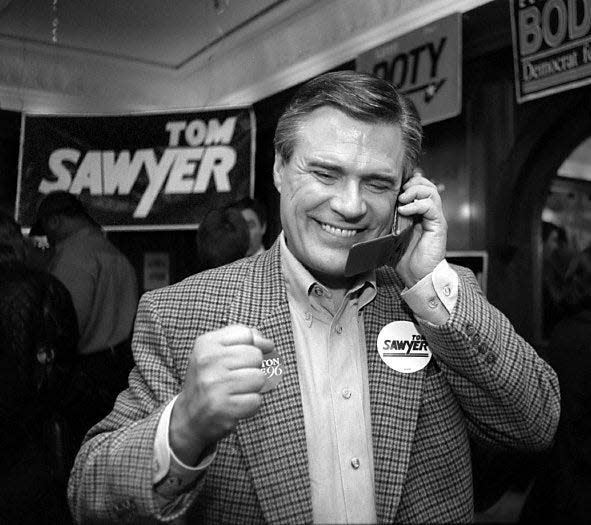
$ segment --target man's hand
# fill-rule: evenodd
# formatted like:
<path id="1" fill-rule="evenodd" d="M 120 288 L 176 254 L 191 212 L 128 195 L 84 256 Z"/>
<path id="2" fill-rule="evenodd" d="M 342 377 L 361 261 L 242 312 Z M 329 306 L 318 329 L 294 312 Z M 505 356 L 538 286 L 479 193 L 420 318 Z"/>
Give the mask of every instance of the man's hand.
<path id="1" fill-rule="evenodd" d="M 219 440 L 226 435 L 236 426 L 240 419 L 251 417 L 257 412 L 262 402 L 260 391 L 265 383 L 265 376 L 261 369 L 263 355 L 273 350 L 273 342 L 260 334 L 257 330 L 240 325 L 231 325 L 215 331 L 203 334 L 196 339 L 189 362 L 182 390 L 172 410 L 169 434 L 170 445 L 179 459 L 188 465 L 194 465 L 205 448 Z"/>
<path id="2" fill-rule="evenodd" d="M 447 223 L 443 214 L 441 199 L 435 185 L 424 177 L 417 174 L 412 177 L 403 185 L 398 199 L 400 204 L 398 208 L 399 214 L 404 216 L 421 215 L 423 219 L 415 225 L 408 248 L 396 267 L 396 270 L 408 288 L 433 271 L 437 264 L 444 259 L 446 251 L 447 229 Z"/>

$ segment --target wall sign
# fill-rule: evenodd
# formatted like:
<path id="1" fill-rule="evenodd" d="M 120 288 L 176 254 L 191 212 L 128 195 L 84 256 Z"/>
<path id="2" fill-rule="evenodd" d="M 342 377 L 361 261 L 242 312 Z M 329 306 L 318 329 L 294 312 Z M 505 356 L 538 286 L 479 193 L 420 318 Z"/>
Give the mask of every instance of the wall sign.
<path id="1" fill-rule="evenodd" d="M 94 219 L 108 230 L 196 228 L 209 208 L 227 205 L 253 193 L 255 124 L 254 114 L 250 107 L 192 112 L 156 113 L 115 116 L 68 116 L 24 115 L 16 208 L 18 222 L 26 228 L 34 222 L 38 203 L 47 194 L 60 189 L 78 195 Z"/>
<path id="2" fill-rule="evenodd" d="M 423 125 L 442 120 L 458 115 L 461 111 L 461 77 L 462 65 L 461 42 L 461 12 L 453 14 L 389 42 L 358 57 L 355 65 L 358 71 L 374 74 L 389 81 L 413 100 L 421 117 Z"/>
<path id="3" fill-rule="evenodd" d="M 591 0 L 511 0 L 511 15 L 516 97 L 519 103 L 591 83 Z"/>

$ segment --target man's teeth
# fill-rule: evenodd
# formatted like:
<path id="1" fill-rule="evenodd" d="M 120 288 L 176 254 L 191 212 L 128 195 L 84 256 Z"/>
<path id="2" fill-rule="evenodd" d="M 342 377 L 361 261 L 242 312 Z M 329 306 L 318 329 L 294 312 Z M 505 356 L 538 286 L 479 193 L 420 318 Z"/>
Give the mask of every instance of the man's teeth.
<path id="1" fill-rule="evenodd" d="M 334 235 L 344 237 L 351 237 L 355 235 L 356 231 L 355 229 L 343 229 L 334 227 L 325 223 L 321 223 L 321 228 L 326 231 Z"/>

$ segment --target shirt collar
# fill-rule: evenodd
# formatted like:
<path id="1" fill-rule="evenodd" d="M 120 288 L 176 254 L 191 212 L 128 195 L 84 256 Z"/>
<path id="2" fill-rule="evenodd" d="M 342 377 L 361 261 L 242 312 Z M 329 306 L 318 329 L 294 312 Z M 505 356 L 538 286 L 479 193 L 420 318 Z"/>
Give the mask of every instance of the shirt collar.
<path id="1" fill-rule="evenodd" d="M 311 304 L 317 298 L 311 299 L 317 293 L 330 298 L 331 290 L 313 277 L 310 273 L 293 254 L 286 245 L 285 237 L 283 231 L 280 234 L 280 246 L 282 273 L 288 293 L 298 304 L 303 305 Z M 351 297 L 359 292 L 361 296 L 359 306 L 360 308 L 372 301 L 376 293 L 376 277 L 375 270 L 371 270 L 358 276 L 352 287 L 346 292 L 346 296 Z M 320 290 L 323 292 L 316 292 Z"/>

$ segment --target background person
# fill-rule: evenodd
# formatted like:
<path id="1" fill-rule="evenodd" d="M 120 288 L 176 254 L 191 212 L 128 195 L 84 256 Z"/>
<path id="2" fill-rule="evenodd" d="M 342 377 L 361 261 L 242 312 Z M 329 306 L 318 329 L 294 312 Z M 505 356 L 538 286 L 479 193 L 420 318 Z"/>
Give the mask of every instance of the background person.
<path id="1" fill-rule="evenodd" d="M 571 258 L 566 233 L 563 227 L 544 221 L 542 225 L 543 253 L 542 284 L 543 330 L 545 335 L 549 336 L 553 328 L 565 313 L 564 301 L 566 297 L 565 276 Z"/>
<path id="2" fill-rule="evenodd" d="M 111 410 L 116 397 L 127 385 L 127 377 L 133 365 L 130 347 L 130 341 L 138 300 L 138 287 L 136 273 L 129 261 L 115 246 L 106 239 L 100 227 L 87 212 L 77 197 L 67 192 L 57 191 L 47 195 L 39 204 L 36 221 L 31 230 L 31 235 L 45 234 L 53 251 L 48 270 L 61 281 L 70 292 L 77 316 L 80 335 L 78 350 L 82 369 L 88 379 L 88 389 L 97 394 L 93 406 L 89 406 L 85 414 L 87 428 L 101 419 Z"/>
<path id="3" fill-rule="evenodd" d="M 26 263 L 27 247 L 19 226 L 10 216 L 0 212 L 0 351 L 0 523 L 41 524 L 69 523 L 69 516 L 66 500 L 67 475 L 82 437 L 77 430 L 76 402 L 72 403 L 76 391 L 73 384 L 73 372 L 77 358 L 78 329 L 76 315 L 69 293 L 62 283 L 48 273 L 30 268 Z M 66 440 L 61 447 L 59 440 Z"/>
<path id="4" fill-rule="evenodd" d="M 211 209 L 205 216 L 199 227 L 196 236 L 196 241 L 198 265 L 198 272 L 224 265 L 246 256 L 249 246 L 249 232 L 246 221 L 238 210 L 233 208 Z"/>
<path id="5" fill-rule="evenodd" d="M 422 176 L 411 177 L 421 149 L 421 125 L 411 105 L 387 81 L 354 72 L 337 72 L 321 75 L 301 87 L 278 122 L 275 139 L 274 183 L 280 194 L 282 235 L 266 253 L 191 277 L 173 286 L 145 294 L 140 303 L 134 336 L 135 368 L 112 413 L 91 431 L 79 454 L 68 485 L 71 506 L 78 520 L 187 518 L 189 523 L 286 522 L 300 523 L 375 522 L 466 522 L 474 519 L 469 435 L 489 447 L 539 449 L 549 446 L 558 421 L 559 403 L 558 384 L 554 372 L 514 330 L 506 318 L 485 300 L 472 273 L 463 268 L 451 269 L 444 259 L 448 229 L 436 187 Z M 419 217 L 407 251 L 395 268 L 385 266 L 349 278 L 343 273 L 351 245 L 389 233 L 397 204 L 401 215 Z M 392 369 L 378 354 L 378 336 L 403 340 L 405 327 L 426 339 L 433 355 L 427 366 L 411 374 Z M 263 360 L 281 359 L 282 373 L 279 384 L 270 383 L 260 371 Z"/>
<path id="6" fill-rule="evenodd" d="M 266 250 L 263 243 L 263 237 L 266 232 L 267 226 L 267 217 L 266 210 L 262 203 L 258 199 L 244 198 L 232 206 L 240 211 L 247 224 L 249 232 L 249 247 L 246 256 L 262 253 Z"/>

